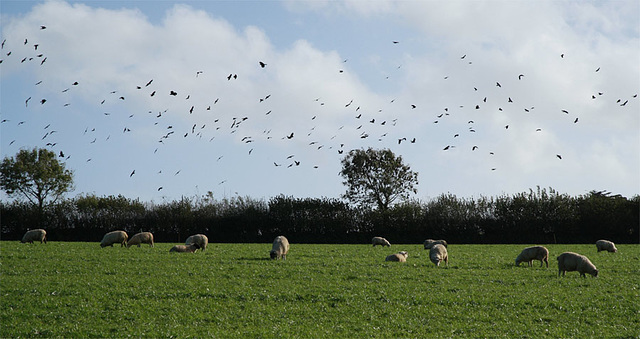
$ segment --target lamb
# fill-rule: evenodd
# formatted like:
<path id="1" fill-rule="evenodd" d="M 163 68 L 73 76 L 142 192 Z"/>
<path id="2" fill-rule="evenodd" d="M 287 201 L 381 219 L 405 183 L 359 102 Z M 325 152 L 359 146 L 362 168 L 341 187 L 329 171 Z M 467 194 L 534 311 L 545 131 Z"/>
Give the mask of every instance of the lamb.
<path id="1" fill-rule="evenodd" d="M 424 249 L 431 249 L 434 245 L 439 244 L 443 245 L 445 248 L 449 246 L 445 240 L 438 240 L 428 239 L 424 241 Z"/>
<path id="2" fill-rule="evenodd" d="M 127 244 L 128 236 L 126 232 L 119 230 L 116 231 L 113 231 L 106 234 L 104 236 L 100 244 L 100 246 L 104 248 L 104 247 L 109 246 L 113 247 L 113 244 L 117 243 L 121 243 L 121 248 Z"/>
<path id="3" fill-rule="evenodd" d="M 138 245 L 139 248 L 143 242 L 150 245 L 150 247 L 154 247 L 154 241 L 153 234 L 149 232 L 142 232 L 136 234 L 130 238 L 127 244 L 127 248 L 128 248 L 134 245 Z"/>
<path id="4" fill-rule="evenodd" d="M 545 262 L 547 268 L 549 267 L 548 260 L 549 253 L 548 249 L 542 246 L 534 246 L 523 249 L 521 253 L 517 257 L 515 260 L 515 265 L 519 266 L 520 263 L 524 262 L 528 262 L 530 268 L 532 265 L 532 260 L 539 260 L 541 263 L 541 268 Z"/>
<path id="5" fill-rule="evenodd" d="M 21 241 L 23 243 L 32 243 L 35 241 L 40 241 L 40 243 L 46 243 L 46 231 L 43 229 L 34 229 L 26 232 L 23 237 Z"/>
<path id="6" fill-rule="evenodd" d="M 176 245 L 171 248 L 169 252 L 189 253 L 194 253 L 200 248 L 199 245 L 194 243 L 195 244 L 183 245 Z"/>
<path id="7" fill-rule="evenodd" d="M 431 261 L 437 266 L 439 266 L 441 261 L 445 261 L 445 262 L 448 266 L 448 254 L 447 250 L 445 246 L 441 244 L 435 244 L 430 250 L 429 256 Z"/>
<path id="8" fill-rule="evenodd" d="M 586 277 L 586 272 L 594 277 L 597 277 L 598 271 L 596 267 L 590 261 L 587 257 L 576 253 L 570 252 L 565 252 L 557 257 L 559 270 L 559 276 L 562 274 L 563 277 L 567 271 L 578 271 L 582 277 Z"/>
<path id="9" fill-rule="evenodd" d="M 373 238 L 372 239 L 372 244 L 375 248 L 376 245 L 386 246 L 389 247 L 391 246 L 389 242 L 385 238 L 381 237 L 375 237 Z"/>
<path id="10" fill-rule="evenodd" d="M 194 244 L 198 244 L 200 248 L 204 251 L 206 248 L 208 244 L 208 238 L 206 235 L 202 234 L 195 234 L 197 235 L 192 235 L 187 238 L 185 242 L 185 245 Z"/>
<path id="11" fill-rule="evenodd" d="M 286 254 L 288 253 L 289 247 L 289 243 L 286 237 L 282 236 L 277 236 L 274 240 L 271 251 L 270 252 L 270 258 L 273 259 L 278 259 L 283 258 L 281 259 L 286 260 Z"/>
<path id="12" fill-rule="evenodd" d="M 408 256 L 408 252 L 404 251 L 401 251 L 401 252 L 387 256 L 385 260 L 386 261 L 402 262 L 406 262 L 406 260 Z"/>
<path id="13" fill-rule="evenodd" d="M 596 242 L 597 252 L 604 251 L 613 252 L 617 252 L 617 248 L 616 248 L 614 243 L 610 241 L 606 240 L 599 240 Z"/>

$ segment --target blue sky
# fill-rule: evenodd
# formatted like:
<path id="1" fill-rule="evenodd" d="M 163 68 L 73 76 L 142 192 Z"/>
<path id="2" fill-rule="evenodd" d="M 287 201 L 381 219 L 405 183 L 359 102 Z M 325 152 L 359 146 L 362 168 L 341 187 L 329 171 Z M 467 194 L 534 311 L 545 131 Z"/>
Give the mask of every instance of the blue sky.
<path id="1" fill-rule="evenodd" d="M 4 1 L 0 4 L 3 46 L 0 56 L 0 144 L 2 157 L 11 156 L 23 148 L 46 147 L 56 152 L 75 174 L 75 191 L 69 194 L 119 195 L 157 202 L 213 192 L 214 197 L 248 196 L 267 199 L 280 194 L 302 197 L 338 197 L 346 190 L 339 175 L 341 158 L 350 150 L 364 147 L 389 148 L 419 173 L 418 199 L 428 199 L 448 192 L 464 197 L 490 196 L 522 192 L 540 185 L 573 195 L 601 189 L 631 197 L 640 192 L 640 113 L 637 95 L 640 90 L 640 4 L 636 1 L 592 2 L 431 1 L 427 2 L 347 1 L 207 1 L 185 2 L 157 1 L 48 1 L 44 2 Z"/>

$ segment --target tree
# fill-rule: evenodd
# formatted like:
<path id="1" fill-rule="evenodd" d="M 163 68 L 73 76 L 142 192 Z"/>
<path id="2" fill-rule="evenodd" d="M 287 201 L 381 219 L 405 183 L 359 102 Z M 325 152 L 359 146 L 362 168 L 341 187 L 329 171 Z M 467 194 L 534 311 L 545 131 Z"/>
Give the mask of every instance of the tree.
<path id="1" fill-rule="evenodd" d="M 392 203 L 398 199 L 404 200 L 408 199 L 411 192 L 417 193 L 418 173 L 412 171 L 408 165 L 403 164 L 402 157 L 396 156 L 390 149 L 377 150 L 370 148 L 366 150 L 362 149 L 350 151 L 341 161 L 342 165 L 341 176 L 346 180 L 342 182 L 347 186 L 347 192 L 342 196 L 356 204 L 377 206 L 378 210 L 387 210 Z"/>
<path id="2" fill-rule="evenodd" d="M 38 149 L 37 147 L 32 150 L 20 150 L 18 154 L 14 157 L 5 157 L 0 165 L 0 187 L 10 196 L 24 196 L 42 212 L 48 199 L 50 203 L 54 203 L 66 193 L 73 189 L 73 174 L 71 170 L 65 169 L 65 164 L 58 161 L 55 153 L 46 149 Z"/>

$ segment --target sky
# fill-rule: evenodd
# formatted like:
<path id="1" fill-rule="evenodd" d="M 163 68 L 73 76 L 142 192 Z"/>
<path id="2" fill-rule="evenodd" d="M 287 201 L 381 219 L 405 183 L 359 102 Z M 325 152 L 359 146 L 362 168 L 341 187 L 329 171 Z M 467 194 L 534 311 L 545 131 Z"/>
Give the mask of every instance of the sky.
<path id="1" fill-rule="evenodd" d="M 244 196 L 265 200 L 280 195 L 302 198 L 339 198 L 347 190 L 339 174 L 343 157 L 352 149 L 390 149 L 418 174 L 418 191 L 412 198 L 426 200 L 448 193 L 466 198 L 517 194 L 541 187 L 576 196 L 600 189 L 628 197 L 640 194 L 640 1 L 625 1 L 68 1 L 4 1 L 0 2 L 2 46 L 0 57 L 0 155 L 4 158 L 34 147 L 51 149 L 74 175 L 75 190 L 66 195 L 117 195 L 158 203 L 210 193 L 217 199 Z"/>

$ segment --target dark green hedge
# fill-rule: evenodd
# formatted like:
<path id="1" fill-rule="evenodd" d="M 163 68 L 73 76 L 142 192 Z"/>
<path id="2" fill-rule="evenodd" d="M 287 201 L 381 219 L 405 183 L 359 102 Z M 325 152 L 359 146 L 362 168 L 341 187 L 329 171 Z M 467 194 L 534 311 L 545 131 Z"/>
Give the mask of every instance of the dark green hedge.
<path id="1" fill-rule="evenodd" d="M 619 243 L 639 243 L 640 195 L 629 198 L 593 191 L 583 196 L 573 197 L 548 189 L 539 189 L 528 192 L 491 198 L 464 199 L 451 194 L 443 194 L 429 201 L 412 201 L 396 205 L 385 211 L 365 209 L 351 206 L 341 200 L 328 198 L 298 198 L 278 196 L 266 201 L 240 197 L 218 200 L 209 195 L 162 203 L 146 203 L 120 196 L 99 197 L 92 195 L 82 195 L 47 207 L 42 215 L 30 204 L 17 201 L 0 203 L 0 218 L 3 240 L 19 240 L 28 228 L 46 228 L 50 241 L 100 241 L 105 232 L 122 228 L 131 235 L 140 231 L 151 231 L 157 242 L 183 242 L 190 234 L 201 233 L 207 234 L 211 242 L 271 242 L 276 235 L 286 235 L 292 243 L 368 243 L 373 236 L 384 236 L 392 243 L 421 243 L 425 238 L 445 239 L 451 243 L 590 243 L 603 238 Z"/>

